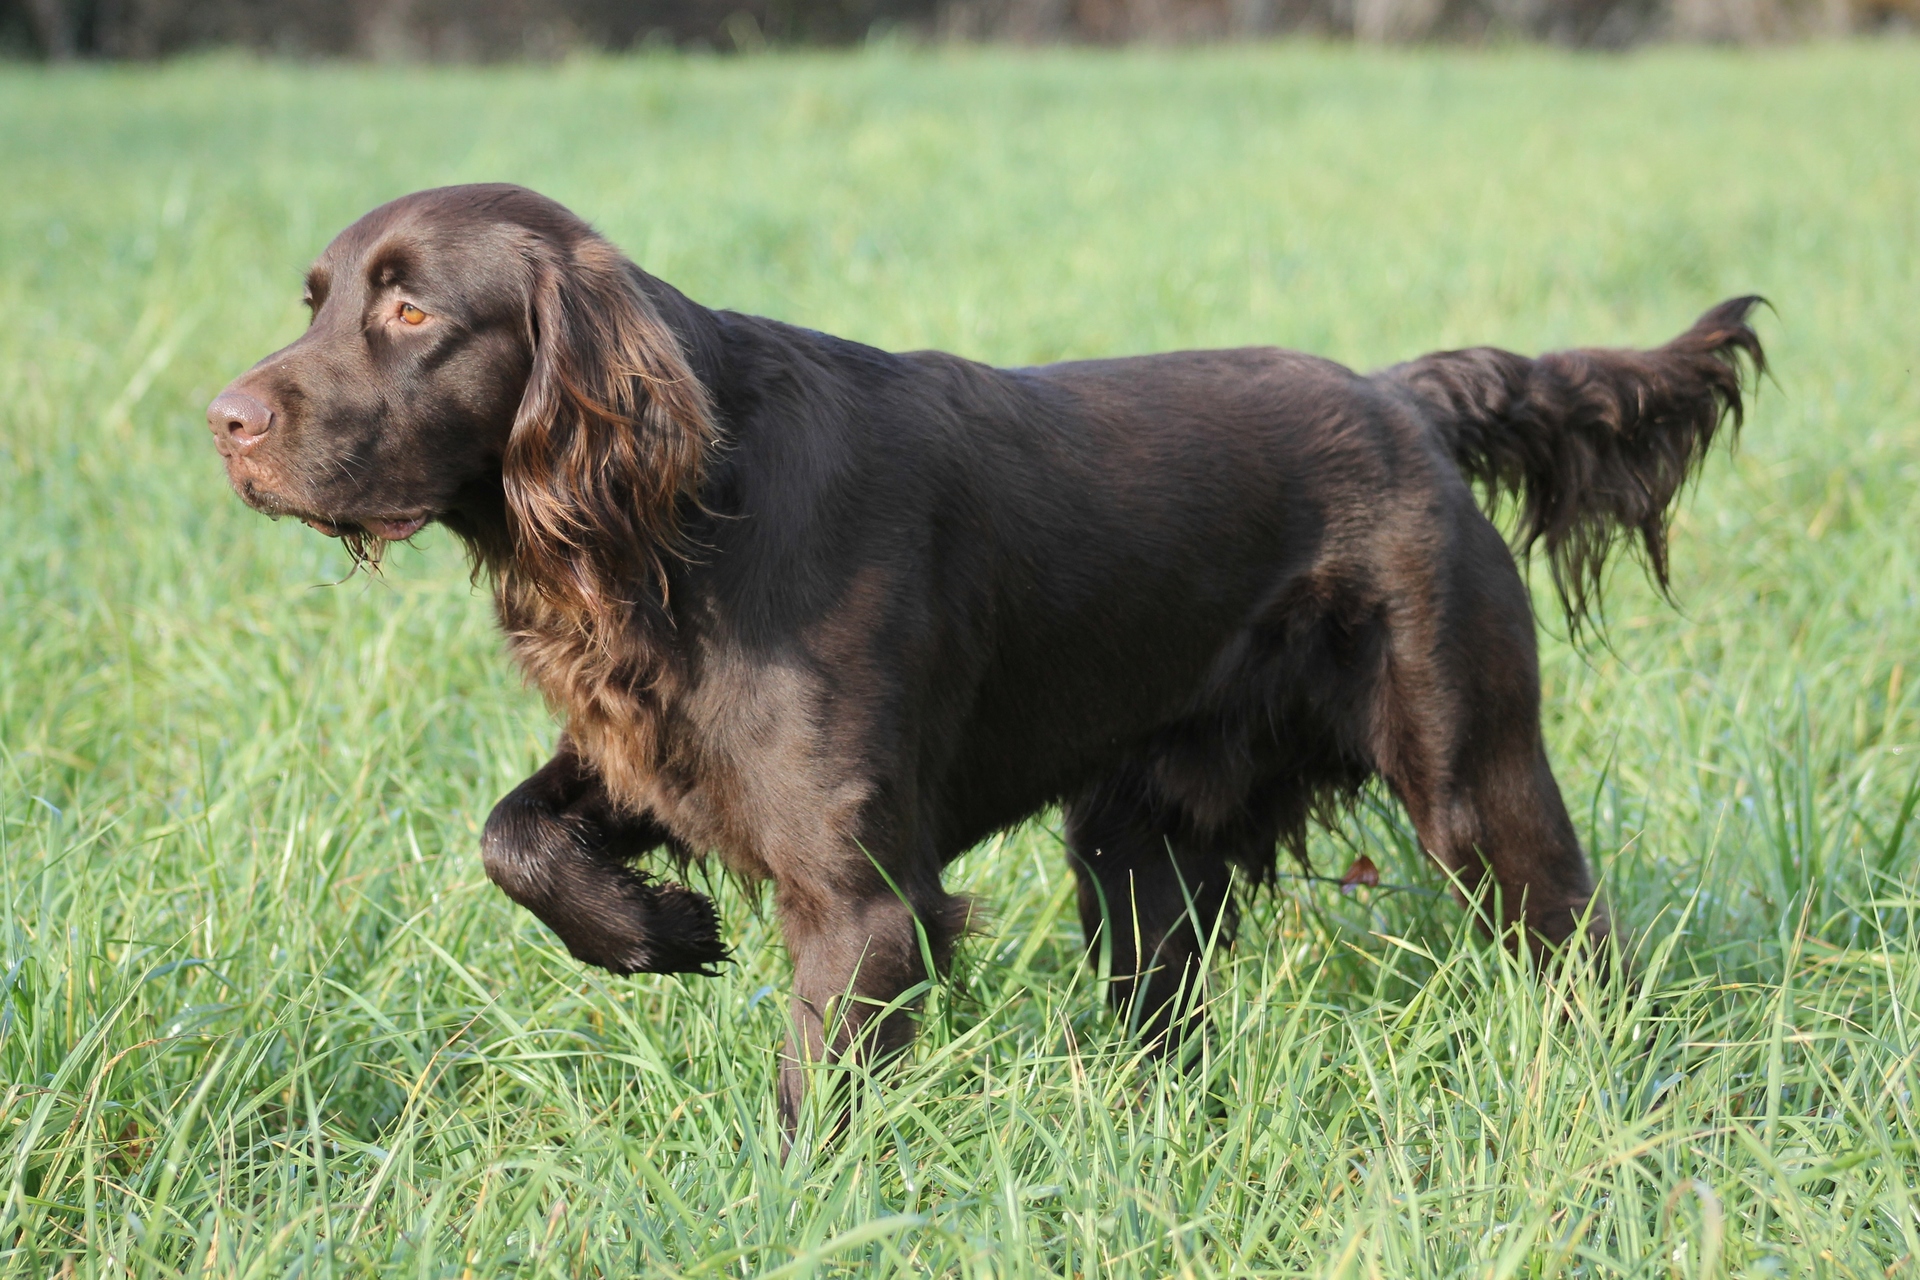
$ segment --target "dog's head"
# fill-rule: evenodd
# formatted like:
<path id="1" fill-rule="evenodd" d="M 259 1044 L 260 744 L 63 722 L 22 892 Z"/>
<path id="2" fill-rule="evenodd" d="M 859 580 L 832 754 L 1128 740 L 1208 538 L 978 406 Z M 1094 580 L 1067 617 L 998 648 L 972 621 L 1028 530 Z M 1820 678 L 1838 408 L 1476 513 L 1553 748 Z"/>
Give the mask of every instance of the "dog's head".
<path id="1" fill-rule="evenodd" d="M 369 558 L 438 519 L 473 541 L 493 522 L 505 542 L 486 554 L 508 556 L 559 602 L 592 609 L 673 541 L 678 503 L 694 494 L 713 431 L 706 395 L 647 293 L 645 276 L 563 206 L 524 188 L 489 183 L 419 192 L 373 210 L 337 236 L 307 274 L 306 300 L 313 315 L 306 333 L 232 382 L 209 406 L 208 420 L 234 490 L 250 505 L 268 514 L 296 516 Z"/>

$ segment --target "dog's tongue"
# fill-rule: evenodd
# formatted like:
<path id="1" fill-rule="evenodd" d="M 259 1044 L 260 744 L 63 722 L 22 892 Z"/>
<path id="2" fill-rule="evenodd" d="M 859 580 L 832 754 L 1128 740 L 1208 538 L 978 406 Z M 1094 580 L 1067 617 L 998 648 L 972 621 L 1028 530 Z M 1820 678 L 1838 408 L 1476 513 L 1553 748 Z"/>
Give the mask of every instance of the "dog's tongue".
<path id="1" fill-rule="evenodd" d="M 369 532 L 386 541 L 400 541 L 415 535 L 424 525 L 427 519 L 424 515 L 405 519 L 386 519 L 370 518 L 363 521 L 363 525 Z"/>

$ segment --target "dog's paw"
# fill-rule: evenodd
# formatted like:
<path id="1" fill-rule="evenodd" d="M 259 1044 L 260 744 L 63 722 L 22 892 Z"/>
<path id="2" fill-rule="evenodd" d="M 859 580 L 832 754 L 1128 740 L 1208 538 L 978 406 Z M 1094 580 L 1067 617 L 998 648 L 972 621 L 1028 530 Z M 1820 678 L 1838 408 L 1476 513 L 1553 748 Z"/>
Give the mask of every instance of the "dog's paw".
<path id="1" fill-rule="evenodd" d="M 542 919 L 576 958 L 615 973 L 697 973 L 710 976 L 729 953 L 720 939 L 718 916 L 710 899 L 679 885 L 656 882 L 626 866 L 597 824 L 578 816 L 504 804 L 496 809 L 483 834 L 482 853 L 487 874 L 507 895 Z"/>
<path id="2" fill-rule="evenodd" d="M 711 899 L 680 885 L 653 881 L 622 868 L 621 901 L 593 914 L 591 925 L 577 940 L 563 936 L 574 956 L 618 974 L 651 973 L 691 973 L 714 977 L 717 966 L 729 958 L 729 950 L 720 938 L 718 916 Z"/>

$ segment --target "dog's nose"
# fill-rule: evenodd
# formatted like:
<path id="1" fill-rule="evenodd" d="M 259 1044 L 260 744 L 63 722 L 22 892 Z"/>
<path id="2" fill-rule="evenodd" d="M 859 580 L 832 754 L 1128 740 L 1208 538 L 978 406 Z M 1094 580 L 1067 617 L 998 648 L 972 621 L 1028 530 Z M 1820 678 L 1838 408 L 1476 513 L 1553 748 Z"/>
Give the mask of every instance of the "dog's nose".
<path id="1" fill-rule="evenodd" d="M 264 403 L 243 393 L 227 391 L 217 396 L 210 404 L 207 413 L 209 425 L 218 440 L 230 442 L 243 449 L 249 448 L 267 433 L 272 423 L 273 413 Z"/>

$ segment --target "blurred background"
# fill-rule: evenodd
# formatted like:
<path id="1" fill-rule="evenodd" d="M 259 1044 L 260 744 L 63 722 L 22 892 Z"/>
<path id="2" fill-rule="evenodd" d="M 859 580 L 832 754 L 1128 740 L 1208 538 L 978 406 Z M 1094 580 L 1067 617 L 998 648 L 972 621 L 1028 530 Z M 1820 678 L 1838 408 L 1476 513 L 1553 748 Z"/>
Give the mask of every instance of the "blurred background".
<path id="1" fill-rule="evenodd" d="M 79 58 L 150 59 L 188 51 L 239 47 L 281 56 L 456 61 L 557 58 L 575 51 L 672 47 L 748 53 L 773 45 L 851 43 L 888 38 L 918 41 L 978 40 L 1029 43 L 1200 42 L 1294 34 L 1370 42 L 1543 40 L 1566 46 L 1616 48 L 1662 39 L 1753 44 L 1920 26 L 1920 0 L 0 0 L 0 54 L 57 61 Z"/>
<path id="2" fill-rule="evenodd" d="M 1273 1278 L 1711 1280 L 1912 1276 L 1920 1245 L 1920 751 L 1920 633 L 1920 39 L 1839 34 L 1916 25 L 1882 0 L 0 0 L 0 1157 L 0 1280 L 658 1276 Z M 333 541 L 235 500 L 207 439 L 206 402 L 229 378 L 301 332 L 300 272 L 343 225 L 407 190 L 482 179 L 521 182 L 562 201 L 687 296 L 898 350 L 930 346 L 1001 364 L 1273 342 L 1367 369 L 1440 347 L 1660 343 L 1721 297 L 1760 291 L 1771 366 L 1736 450 L 1717 448 L 1675 521 L 1675 610 L 1623 565 L 1604 645 L 1568 646 L 1540 572 L 1544 727 L 1564 794 L 1640 960 L 1637 992 L 1558 994 L 1479 941 L 1384 791 L 1313 844 L 1323 874 L 1365 852 L 1386 883 L 1353 892 L 1289 875 L 1250 902 L 1239 948 L 1217 958 L 1216 1035 L 1191 1075 L 1143 1067 L 1090 969 L 1052 814 L 968 853 L 947 876 L 992 914 L 927 1007 L 914 1057 L 829 1152 L 785 1163 L 772 1100 L 789 975 L 772 910 L 748 887 L 712 881 L 739 962 L 714 981 L 596 976 L 487 881 L 477 851 L 485 814 L 550 752 L 557 725 L 507 661 L 486 597 L 450 535 L 432 530 L 360 578 Z"/>

